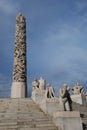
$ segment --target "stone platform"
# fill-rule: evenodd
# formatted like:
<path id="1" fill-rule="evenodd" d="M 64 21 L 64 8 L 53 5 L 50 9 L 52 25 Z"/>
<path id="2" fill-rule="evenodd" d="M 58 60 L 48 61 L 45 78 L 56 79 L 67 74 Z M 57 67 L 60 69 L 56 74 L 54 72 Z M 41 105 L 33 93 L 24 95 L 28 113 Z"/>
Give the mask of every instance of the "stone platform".
<path id="1" fill-rule="evenodd" d="M 59 129 L 62 130 L 83 130 L 82 125 L 82 121 L 80 117 L 80 113 L 77 111 L 71 111 L 73 112 L 69 111 L 63 111 L 61 112 L 56 112 L 53 116 L 53 120 L 58 127 L 59 125 Z"/>
<path id="2" fill-rule="evenodd" d="M 31 98 L 24 98 L 22 99 L 0 99 L 0 130 L 60 130 L 59 127 L 59 126 L 54 125 L 52 118 L 47 114 L 46 114 L 40 109 L 39 105 L 37 105 L 33 102 Z M 83 130 L 87 130 L 87 107 L 82 105 L 79 105 L 74 103 L 73 106 L 73 110 L 75 111 L 79 111 L 80 113 L 81 119 L 82 117 Z M 58 112 L 62 113 L 65 111 L 60 111 Z M 50 101 L 51 104 L 54 104 L 52 103 L 54 102 Z M 77 116 L 78 120 L 79 122 L 79 119 Z M 58 115 L 57 113 L 56 116 Z M 75 130 L 77 129 L 72 129 Z"/>
<path id="3" fill-rule="evenodd" d="M 81 105 L 74 102 L 73 101 L 72 106 L 73 111 L 79 111 L 80 112 L 80 116 L 82 120 L 83 130 L 87 130 L 87 106 Z"/>

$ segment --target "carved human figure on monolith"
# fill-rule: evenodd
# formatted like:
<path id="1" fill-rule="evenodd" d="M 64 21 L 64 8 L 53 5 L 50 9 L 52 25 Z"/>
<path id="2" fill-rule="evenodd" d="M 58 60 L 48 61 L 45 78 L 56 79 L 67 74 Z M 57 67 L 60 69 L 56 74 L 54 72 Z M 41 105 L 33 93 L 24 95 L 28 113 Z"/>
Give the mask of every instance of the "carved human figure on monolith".
<path id="1" fill-rule="evenodd" d="M 83 87 L 77 82 L 73 88 L 72 89 L 72 94 L 74 95 L 83 94 L 84 92 L 84 87 Z"/>
<path id="2" fill-rule="evenodd" d="M 53 87 L 49 84 L 48 84 L 46 89 L 45 96 L 47 98 L 54 98 L 54 92 L 55 94 Z"/>
<path id="3" fill-rule="evenodd" d="M 69 90 L 69 86 L 68 88 L 67 84 L 64 84 L 62 88 L 60 88 L 59 92 L 61 102 L 62 101 L 64 108 L 65 111 L 71 111 L 72 109 L 72 101 L 70 97 Z"/>
<path id="4" fill-rule="evenodd" d="M 43 79 L 43 77 L 40 77 L 39 81 L 38 79 L 39 83 L 39 89 L 41 90 L 45 90 L 46 88 L 46 80 Z"/>

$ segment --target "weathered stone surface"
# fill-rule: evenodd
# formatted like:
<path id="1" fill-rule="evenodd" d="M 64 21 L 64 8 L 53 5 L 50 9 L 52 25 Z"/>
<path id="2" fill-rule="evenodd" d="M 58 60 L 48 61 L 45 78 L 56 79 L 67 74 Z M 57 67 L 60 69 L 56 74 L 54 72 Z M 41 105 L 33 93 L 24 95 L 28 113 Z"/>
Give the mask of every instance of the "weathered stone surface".
<path id="1" fill-rule="evenodd" d="M 14 60 L 14 64 L 13 77 L 13 81 L 20 82 L 26 82 L 26 21 L 24 16 L 20 13 L 16 18 L 16 32 L 15 45 Z"/>
<path id="2" fill-rule="evenodd" d="M 72 89 L 72 94 L 77 95 L 79 94 L 83 94 L 84 92 L 84 87 L 83 87 L 77 82 L 73 88 Z"/>
<path id="3" fill-rule="evenodd" d="M 53 120 L 57 127 L 58 125 L 59 127 L 59 129 L 62 130 L 83 130 L 82 126 L 82 122 L 80 117 L 80 113 L 76 111 L 71 111 L 73 112 L 68 111 L 64 112 L 66 111 L 62 112 L 58 112 L 53 115 Z"/>
<path id="4" fill-rule="evenodd" d="M 29 99 L 25 98 L 27 99 L 22 98 L 24 99 L 0 99 L 0 130 L 58 130 L 58 129 L 54 124 L 51 118 L 52 117 L 50 117 L 45 114 L 41 110 L 32 100 L 28 98 Z"/>
<path id="5" fill-rule="evenodd" d="M 87 102 L 87 94 L 85 94 L 86 100 L 86 104 Z"/>
<path id="6" fill-rule="evenodd" d="M 73 111 L 79 111 L 80 113 L 81 118 L 82 120 L 83 130 L 87 130 L 87 106 L 81 105 L 77 103 L 73 102 L 72 105 Z"/>
<path id="7" fill-rule="evenodd" d="M 32 90 L 39 89 L 39 81 L 37 79 L 34 79 L 33 83 L 32 81 Z"/>
<path id="8" fill-rule="evenodd" d="M 36 104 L 40 104 L 45 97 L 45 90 L 35 89 L 32 91 L 32 99 Z"/>
<path id="9" fill-rule="evenodd" d="M 46 79 L 45 81 L 43 77 L 40 77 L 39 82 L 39 89 L 41 90 L 45 90 L 46 88 Z"/>
<path id="10" fill-rule="evenodd" d="M 87 105 L 86 96 L 85 94 L 77 94 L 75 95 L 71 95 L 71 97 L 72 101 L 78 103 L 78 104 Z"/>
<path id="11" fill-rule="evenodd" d="M 59 93 L 60 99 L 63 104 L 65 112 L 66 111 L 71 111 L 72 109 L 72 102 L 69 91 L 70 90 L 68 86 L 66 85 L 68 84 L 64 84 L 62 88 L 60 88 Z"/>
<path id="12" fill-rule="evenodd" d="M 25 97 L 27 94 L 26 95 L 27 91 L 26 93 L 27 89 L 26 80 L 27 80 L 26 73 L 26 21 L 24 16 L 23 16 L 20 12 L 16 18 L 16 30 L 15 39 L 15 43 L 14 58 L 14 62 L 13 75 L 13 79 L 11 91 L 11 97 L 14 98 L 18 98 Z"/>
<path id="13" fill-rule="evenodd" d="M 32 90 L 36 89 L 45 90 L 46 88 L 46 80 L 42 79 L 44 78 L 42 77 L 41 76 L 39 80 L 35 79 L 34 80 L 32 83 Z"/>
<path id="14" fill-rule="evenodd" d="M 45 94 L 45 98 L 54 98 L 55 96 L 54 88 L 50 85 L 52 84 L 48 84 L 46 90 Z"/>
<path id="15" fill-rule="evenodd" d="M 52 116 L 54 116 L 52 115 L 58 111 L 64 111 L 64 108 L 62 103 L 59 102 L 61 101 L 57 98 L 50 98 L 52 99 L 48 98 L 44 98 L 40 103 L 40 108 L 46 113 Z"/>

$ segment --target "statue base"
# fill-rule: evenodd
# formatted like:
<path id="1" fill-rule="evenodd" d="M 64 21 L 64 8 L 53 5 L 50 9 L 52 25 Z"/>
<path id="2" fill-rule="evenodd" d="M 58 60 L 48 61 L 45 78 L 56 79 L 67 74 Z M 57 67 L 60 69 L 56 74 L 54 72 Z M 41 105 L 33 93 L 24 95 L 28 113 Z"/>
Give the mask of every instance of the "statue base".
<path id="1" fill-rule="evenodd" d="M 83 94 L 79 94 L 77 95 L 71 95 L 71 97 L 72 101 L 82 105 L 87 105 L 86 98 L 87 97 Z"/>
<path id="2" fill-rule="evenodd" d="M 61 104 L 58 98 L 46 98 L 42 100 L 40 104 L 40 108 L 46 113 L 52 116 L 55 112 L 60 111 L 64 111 L 64 109 L 63 104 Z"/>
<path id="3" fill-rule="evenodd" d="M 60 112 L 56 112 L 53 116 L 53 121 L 56 125 L 57 127 L 58 125 L 59 130 L 83 130 L 82 126 L 82 122 L 80 117 L 80 113 L 77 111 L 64 111 Z"/>
<path id="4" fill-rule="evenodd" d="M 41 104 L 40 103 L 45 97 L 45 90 L 41 90 L 37 88 L 38 89 L 33 90 L 32 93 L 32 97 L 31 97 L 33 101 L 37 104 Z"/>
<path id="5" fill-rule="evenodd" d="M 25 98 L 27 96 L 26 93 L 26 83 L 24 82 L 14 82 L 12 83 L 11 92 L 11 98 Z"/>

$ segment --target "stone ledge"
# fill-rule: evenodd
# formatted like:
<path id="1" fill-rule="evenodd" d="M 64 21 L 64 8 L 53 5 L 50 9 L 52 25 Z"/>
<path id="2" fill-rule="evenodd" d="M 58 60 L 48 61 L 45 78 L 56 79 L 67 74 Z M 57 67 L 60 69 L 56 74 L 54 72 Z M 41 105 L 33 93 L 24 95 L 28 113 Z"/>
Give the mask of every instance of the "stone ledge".
<path id="1" fill-rule="evenodd" d="M 68 117 L 66 118 L 70 117 L 68 118 L 80 117 L 80 115 L 79 111 L 59 111 L 61 112 L 57 112 L 53 114 L 54 119 L 55 118 L 60 117 L 61 119 L 61 117 L 65 118 Z"/>
<path id="2" fill-rule="evenodd" d="M 67 111 L 69 112 L 65 111 L 61 111 L 63 112 L 56 112 L 53 116 L 53 122 L 54 122 L 57 127 L 58 125 L 59 130 L 83 130 L 82 125 L 82 121 L 80 117 L 80 113 L 77 111 L 71 111 L 73 112 Z"/>

